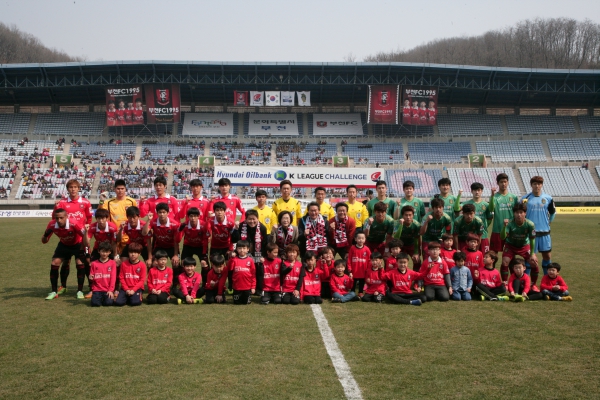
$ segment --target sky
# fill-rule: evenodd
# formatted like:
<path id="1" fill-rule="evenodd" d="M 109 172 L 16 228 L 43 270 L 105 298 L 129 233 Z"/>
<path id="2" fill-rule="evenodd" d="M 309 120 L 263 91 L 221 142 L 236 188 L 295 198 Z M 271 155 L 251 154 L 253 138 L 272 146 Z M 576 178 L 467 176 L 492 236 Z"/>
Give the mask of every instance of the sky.
<path id="1" fill-rule="evenodd" d="M 435 39 L 478 35 L 490 30 L 501 29 L 526 19 L 566 17 L 582 21 L 587 18 L 600 23 L 600 1 L 596 0 L 545 0 L 465 1 L 319 0 L 286 1 L 260 0 L 251 1 L 153 0 L 92 1 L 86 0 L 0 0 L 0 21 L 38 37 L 46 46 L 64 51 L 70 55 L 84 57 L 86 61 L 142 60 L 189 61 L 343 62 L 352 54 L 357 62 L 377 52 L 411 48 Z"/>

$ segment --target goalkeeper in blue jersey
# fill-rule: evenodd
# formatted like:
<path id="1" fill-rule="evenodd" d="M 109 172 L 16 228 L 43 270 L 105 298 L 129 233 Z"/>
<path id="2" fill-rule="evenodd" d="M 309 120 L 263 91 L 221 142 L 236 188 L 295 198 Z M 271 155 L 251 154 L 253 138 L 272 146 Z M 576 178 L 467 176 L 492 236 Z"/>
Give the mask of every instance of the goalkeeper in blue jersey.
<path id="1" fill-rule="evenodd" d="M 551 196 L 541 190 L 543 189 L 544 178 L 540 176 L 533 176 L 530 181 L 532 192 L 520 198 L 522 203 L 527 203 L 527 209 L 526 218 L 534 223 L 536 232 L 535 248 L 531 249 L 533 255 L 539 251 L 542 255 L 542 267 L 545 276 L 547 273 L 548 267 L 551 263 L 551 253 L 552 247 L 550 233 L 550 225 L 556 214 L 556 210 L 554 202 Z M 537 280 L 537 276 L 531 276 L 531 282 L 534 286 Z M 528 266 L 528 273 L 530 272 Z"/>

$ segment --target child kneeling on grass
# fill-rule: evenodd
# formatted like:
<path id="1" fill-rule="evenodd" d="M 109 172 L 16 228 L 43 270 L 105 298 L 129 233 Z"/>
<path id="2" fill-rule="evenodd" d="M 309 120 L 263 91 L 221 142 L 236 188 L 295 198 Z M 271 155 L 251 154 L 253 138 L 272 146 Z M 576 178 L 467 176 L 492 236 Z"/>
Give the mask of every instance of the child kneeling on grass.
<path id="1" fill-rule="evenodd" d="M 115 300 L 115 306 L 123 306 L 128 303 L 131 306 L 138 306 L 142 304 L 142 294 L 144 290 L 144 286 L 146 281 L 147 269 L 146 264 L 140 261 L 140 256 L 144 246 L 136 242 L 128 244 L 128 258 L 125 258 L 120 267 L 119 278 L 121 288 Z"/>
<path id="2" fill-rule="evenodd" d="M 353 279 L 344 273 L 346 266 L 346 261 L 340 259 L 335 261 L 334 266 L 334 274 L 330 278 L 330 284 L 332 295 L 332 302 L 340 302 L 344 303 L 352 300 L 357 299 L 356 294 L 353 290 L 354 284 Z"/>
<path id="3" fill-rule="evenodd" d="M 505 301 L 509 298 L 505 296 L 506 288 L 503 283 L 500 273 L 495 268 L 495 263 L 499 260 L 495 251 L 488 251 L 484 256 L 483 260 L 484 264 L 484 268 L 479 269 L 474 277 L 476 284 L 476 290 L 480 295 L 482 300 L 487 300 L 496 301 L 500 300 Z"/>
<path id="4" fill-rule="evenodd" d="M 567 284 L 559 274 L 561 269 L 560 263 L 552 263 L 548 265 L 547 274 L 542 279 L 541 284 L 542 294 L 546 300 L 563 301 L 572 301 L 572 298 L 569 294 Z"/>
<path id="5" fill-rule="evenodd" d="M 179 286 L 174 288 L 173 289 L 173 294 L 177 299 L 178 304 L 186 303 L 187 304 L 203 304 L 202 296 L 204 295 L 204 289 L 202 286 L 202 279 L 200 274 L 195 271 L 196 265 L 196 260 L 192 257 L 188 257 L 183 260 L 183 272 L 178 277 Z"/>
<path id="6" fill-rule="evenodd" d="M 427 301 L 425 294 L 419 291 L 415 291 L 411 290 L 415 282 L 422 280 L 427 272 L 427 268 L 422 268 L 419 272 L 408 269 L 409 260 L 410 256 L 406 253 L 400 253 L 397 257 L 398 269 L 387 271 L 385 277 L 390 287 L 386 297 L 391 302 L 395 304 L 407 304 L 418 306 Z"/>
<path id="7" fill-rule="evenodd" d="M 170 289 L 172 285 L 173 277 L 173 270 L 167 266 L 168 258 L 168 253 L 163 250 L 157 250 L 153 258 L 156 262 L 155 266 L 152 267 L 148 275 L 148 289 L 149 293 L 146 299 L 147 304 L 167 304 L 170 299 Z"/>
<path id="8" fill-rule="evenodd" d="M 529 275 L 525 274 L 525 264 L 523 260 L 516 257 L 512 262 L 512 267 L 511 269 L 513 272 L 510 277 L 508 283 L 509 299 L 516 302 L 522 302 L 526 300 L 541 300 L 544 296 L 539 292 L 531 290 L 531 280 Z"/>
<path id="9" fill-rule="evenodd" d="M 115 261 L 109 258 L 113 247 L 110 242 L 101 242 L 98 247 L 98 251 L 100 256 L 98 260 L 92 262 L 90 266 L 90 277 L 92 290 L 91 307 L 112 306 L 114 301 L 114 289 L 116 280 L 117 270 Z"/>

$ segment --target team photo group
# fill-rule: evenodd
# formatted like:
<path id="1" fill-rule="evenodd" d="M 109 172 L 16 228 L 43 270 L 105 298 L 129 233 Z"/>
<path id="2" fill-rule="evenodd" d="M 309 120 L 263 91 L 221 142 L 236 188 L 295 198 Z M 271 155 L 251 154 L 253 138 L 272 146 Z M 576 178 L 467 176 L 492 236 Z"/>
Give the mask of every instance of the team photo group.
<path id="1" fill-rule="evenodd" d="M 59 240 L 51 260 L 50 275 L 51 290 L 46 301 L 66 295 L 71 259 L 75 259 L 78 299 L 91 299 L 91 306 L 116 306 L 150 304 L 250 304 L 253 300 L 263 305 L 358 301 L 413 305 L 418 306 L 429 301 L 510 301 L 543 300 L 572 301 L 567 285 L 560 275 L 561 266 L 551 261 L 552 248 L 550 226 L 557 212 L 552 197 L 543 192 L 544 179 L 538 175 L 531 178 L 531 192 L 521 198 L 508 192 L 508 175 L 499 173 L 489 199 L 482 199 L 484 186 L 477 182 L 471 184 L 472 199 L 461 202 L 462 190 L 453 196 L 450 178 L 438 180 L 439 193 L 429 200 L 429 209 L 414 195 L 415 185 L 410 180 L 403 183 L 404 198 L 388 198 L 386 181 L 376 181 L 374 198 L 358 201 L 359 189 L 352 184 L 346 187 L 347 200 L 333 205 L 326 201 L 326 189 L 318 186 L 314 191 L 315 199 L 304 208 L 292 195 L 293 183 L 287 179 L 280 182 L 280 196 L 269 207 L 267 191 L 256 190 L 256 207 L 245 211 L 240 199 L 230 193 L 231 183 L 226 177 L 218 180 L 219 196 L 204 198 L 202 180 L 196 179 L 189 181 L 191 195 L 180 201 L 166 193 L 167 181 L 162 175 L 153 180 L 155 195 L 137 201 L 127 195 L 125 180 L 115 180 L 113 199 L 102 196 L 95 214 L 90 201 L 80 196 L 80 183 L 76 180 L 67 181 L 68 197 L 58 201 L 41 240 L 45 245 L 55 234 Z M 90 289 L 84 293 L 86 278 Z"/>

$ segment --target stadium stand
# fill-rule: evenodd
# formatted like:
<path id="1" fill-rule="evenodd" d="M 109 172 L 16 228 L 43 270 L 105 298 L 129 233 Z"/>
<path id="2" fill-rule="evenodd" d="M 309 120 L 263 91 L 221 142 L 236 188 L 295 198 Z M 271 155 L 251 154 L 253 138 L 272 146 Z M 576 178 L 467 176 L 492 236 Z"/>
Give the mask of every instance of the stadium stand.
<path id="1" fill-rule="evenodd" d="M 51 141 L 29 140 L 25 138 L 21 140 L 0 140 L 0 162 L 22 162 L 45 163 L 56 154 L 60 154 L 62 151 L 62 147 Z"/>
<path id="2" fill-rule="evenodd" d="M 41 135 L 82 136 L 97 136 L 102 135 L 105 123 L 105 114 L 100 112 L 91 112 L 86 113 L 42 113 L 38 114 L 36 119 L 33 133 Z"/>
<path id="3" fill-rule="evenodd" d="M 94 167 L 86 170 L 75 168 L 71 169 L 39 168 L 24 170 L 16 195 L 15 199 L 54 199 L 69 196 L 65 185 L 68 180 L 73 179 L 78 179 L 81 184 L 81 195 L 84 197 L 89 197 L 96 174 Z"/>
<path id="4" fill-rule="evenodd" d="M 519 195 L 522 194 L 520 190 L 512 168 L 506 168 L 478 168 L 474 169 L 466 168 L 448 168 L 448 176 L 452 183 L 452 190 L 453 194 L 457 195 L 459 190 L 463 191 L 461 199 L 472 198 L 471 190 L 470 188 L 472 183 L 477 182 L 483 184 L 484 188 L 482 196 L 487 202 L 491 194 L 491 187 L 497 188 L 496 178 L 498 174 L 503 173 L 507 174 L 509 178 L 509 183 L 508 192 Z"/>
<path id="5" fill-rule="evenodd" d="M 223 164 L 232 165 L 232 164 L 249 165 L 269 165 L 271 156 L 271 144 L 266 141 L 253 141 L 249 143 L 243 143 L 235 141 L 231 142 L 219 142 L 212 142 L 209 147 L 209 154 L 213 156 Z"/>
<path id="6" fill-rule="evenodd" d="M 596 166 L 596 172 L 599 178 L 600 178 L 600 166 Z"/>
<path id="7" fill-rule="evenodd" d="M 105 191 L 109 193 L 108 198 L 115 196 L 114 187 L 115 180 L 120 179 L 125 179 L 127 186 L 127 196 L 138 199 L 142 196 L 148 196 L 154 194 L 153 181 L 157 176 L 162 175 L 168 178 L 168 172 L 165 168 L 141 167 L 136 167 L 114 168 L 103 166 L 100 172 L 100 181 L 97 192 L 99 194 Z"/>
<path id="8" fill-rule="evenodd" d="M 576 132 L 572 117 L 564 116 L 542 116 L 532 115 L 528 116 L 506 115 L 505 118 L 508 130 L 510 135 L 524 135 L 547 134 L 563 134 L 574 133 Z"/>
<path id="9" fill-rule="evenodd" d="M 369 143 L 351 144 L 342 145 L 342 155 L 346 155 L 350 158 L 354 160 L 355 164 L 377 163 L 382 164 L 402 164 L 405 159 L 405 154 L 402 143 Z"/>
<path id="10" fill-rule="evenodd" d="M 16 175 L 17 169 L 16 165 L 10 168 L 4 166 L 0 166 L 0 199 L 6 199 L 10 196 Z"/>
<path id="11" fill-rule="evenodd" d="M 590 116 L 578 116 L 578 120 L 582 133 L 600 133 L 600 117 Z"/>
<path id="12" fill-rule="evenodd" d="M 171 190 L 171 195 L 173 195 L 180 199 L 184 198 L 186 196 L 191 196 L 191 192 L 189 189 L 189 182 L 194 179 L 200 179 L 203 184 L 203 195 L 209 198 L 218 195 L 218 188 L 213 185 L 214 169 L 212 168 L 187 168 L 183 170 L 180 170 L 176 168 L 173 173 L 173 184 Z M 232 193 L 236 193 L 236 187 L 232 187 L 230 191 Z"/>
<path id="13" fill-rule="evenodd" d="M 411 161 L 414 161 L 433 164 L 448 163 L 461 163 L 463 157 L 467 157 L 472 151 L 470 142 L 445 142 L 443 143 L 408 143 L 408 149 Z"/>
<path id="14" fill-rule="evenodd" d="M 600 159 L 600 138 L 583 138 L 581 139 L 548 139 L 547 141 L 551 156 L 554 161 L 571 161 L 592 160 L 596 160 Z"/>
<path id="15" fill-rule="evenodd" d="M 455 114 L 438 114 L 438 129 L 441 136 L 500 136 L 504 134 L 501 123 L 500 116 L 496 115 Z"/>
<path id="16" fill-rule="evenodd" d="M 0 114 L 0 133 L 7 134 L 14 134 L 23 135 L 27 134 L 29 129 L 30 121 L 31 114 L 26 113 L 20 114 Z"/>
<path id="17" fill-rule="evenodd" d="M 70 151 L 74 158 L 80 159 L 80 163 L 95 164 L 103 164 L 108 165 L 119 164 L 123 162 L 127 163 L 135 161 L 136 144 L 125 144 L 115 141 L 113 143 L 107 142 L 85 143 L 72 141 Z"/>
<path id="18" fill-rule="evenodd" d="M 491 157 L 493 162 L 535 162 L 546 161 L 546 157 L 540 140 L 518 140 L 514 141 L 476 141 L 477 152 L 485 155 Z"/>
<path id="19" fill-rule="evenodd" d="M 337 152 L 337 146 L 334 144 L 328 144 L 325 142 L 321 142 L 317 144 L 289 142 L 279 142 L 276 148 L 277 164 L 284 165 L 326 165 L 332 163 L 332 158 Z"/>
<path id="20" fill-rule="evenodd" d="M 578 167 L 524 167 L 519 169 L 525 187 L 528 188 L 531 177 L 536 176 L 542 176 L 544 179 L 543 191 L 554 197 L 571 197 L 594 196 L 600 196 L 600 192 L 594 182 L 589 170 Z"/>
<path id="21" fill-rule="evenodd" d="M 142 150 L 140 157 L 140 163 L 145 164 L 180 164 L 192 164 L 197 161 L 198 155 L 204 155 L 204 149 L 203 149 L 196 145 L 178 145 L 170 143 L 168 144 L 144 144 Z"/>
<path id="22" fill-rule="evenodd" d="M 343 125 L 327 126 L 327 134 L 321 134 L 315 135 L 314 128 L 315 130 L 314 124 L 315 118 L 319 118 L 319 116 L 324 114 L 314 114 L 312 113 L 307 114 L 307 128 L 309 136 L 330 137 L 356 137 L 361 135 L 368 136 L 368 128 L 366 122 L 366 113 L 362 112 L 360 113 L 360 119 L 359 123 L 361 124 L 360 129 L 358 127 L 353 128 L 363 132 L 361 133 L 352 133 L 353 129 L 349 129 Z M 331 119 L 331 117 L 340 116 L 340 121 L 348 121 L 348 117 L 356 115 L 358 113 L 333 113 L 329 114 L 325 114 Z"/>
<path id="23" fill-rule="evenodd" d="M 165 135 L 172 132 L 173 124 L 147 124 L 147 116 L 144 112 L 144 124 L 138 125 L 127 126 L 109 127 L 108 130 L 109 135 L 114 136 L 160 136 Z"/>
<path id="24" fill-rule="evenodd" d="M 442 177 L 442 172 L 437 169 L 421 169 L 417 170 L 386 170 L 386 180 L 391 187 L 388 191 L 389 195 L 393 194 L 399 196 L 403 196 L 403 190 L 402 186 L 405 181 L 409 180 L 415 182 L 415 196 L 427 200 L 437 193 L 439 193 L 437 183 Z"/>
<path id="25" fill-rule="evenodd" d="M 397 137 L 400 136 L 408 137 L 413 136 L 425 137 L 434 135 L 434 130 L 432 126 L 422 126 L 400 125 L 390 125 L 372 124 L 373 135 L 376 136 Z"/>

